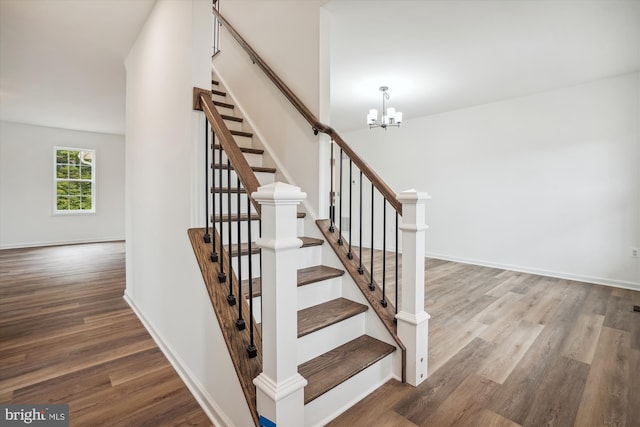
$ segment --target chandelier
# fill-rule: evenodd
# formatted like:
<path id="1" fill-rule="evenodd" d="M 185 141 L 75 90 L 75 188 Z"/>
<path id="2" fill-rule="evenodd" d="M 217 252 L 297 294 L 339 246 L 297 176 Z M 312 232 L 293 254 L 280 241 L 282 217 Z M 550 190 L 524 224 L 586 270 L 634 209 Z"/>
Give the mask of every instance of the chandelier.
<path id="1" fill-rule="evenodd" d="M 380 90 L 382 93 L 382 116 L 380 121 L 378 121 L 378 113 L 376 109 L 371 109 L 367 117 L 367 123 L 371 129 L 379 127 L 385 129 L 390 126 L 399 127 L 402 121 L 402 112 L 396 112 L 395 108 L 386 108 L 386 102 L 389 98 L 388 90 L 388 86 L 381 86 Z"/>

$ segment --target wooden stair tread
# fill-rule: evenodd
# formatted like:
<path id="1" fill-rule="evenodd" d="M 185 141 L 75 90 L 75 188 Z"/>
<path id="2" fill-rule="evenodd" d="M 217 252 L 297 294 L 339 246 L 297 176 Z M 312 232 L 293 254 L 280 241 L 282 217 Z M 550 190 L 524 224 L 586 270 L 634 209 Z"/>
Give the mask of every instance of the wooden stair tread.
<path id="1" fill-rule="evenodd" d="M 323 243 L 323 240 L 309 237 L 304 237 L 299 237 L 299 239 L 302 240 L 302 244 L 301 248 L 320 245 Z M 240 251 L 241 255 L 247 255 L 249 252 L 249 247 L 248 243 L 242 243 L 240 246 Z M 238 244 L 231 244 L 233 257 L 238 255 Z M 252 253 L 255 254 L 260 252 L 260 249 L 254 241 L 251 246 L 252 246 Z"/>
<path id="2" fill-rule="evenodd" d="M 405 351 L 407 350 L 397 334 L 397 326 L 394 321 L 395 315 L 395 309 L 390 301 L 385 308 L 380 303 L 382 296 L 381 287 L 373 280 L 375 287 L 374 291 L 369 290 L 369 283 L 372 281 L 369 273 L 365 267 L 364 274 L 359 274 L 358 270 L 359 262 L 359 258 L 355 253 L 350 260 L 347 255 L 348 245 L 339 245 L 338 240 L 339 232 L 329 232 L 331 221 L 327 219 L 316 220 L 316 223 L 328 244 L 334 251 L 344 266 L 347 272 L 351 277 L 380 319 L 387 330 L 396 342 L 397 346 L 402 352 L 402 378 L 404 382 L 406 378 Z"/>
<path id="3" fill-rule="evenodd" d="M 314 306 L 298 311 L 297 315 L 298 323 L 298 336 L 299 338 L 364 312 L 368 309 L 368 306 L 343 298 L 338 298 L 318 305 Z"/>
<path id="4" fill-rule="evenodd" d="M 345 274 L 343 270 L 323 265 L 314 266 L 305 268 L 297 270 L 297 278 L 298 286 L 302 286 L 333 278 L 339 277 Z"/>
<path id="5" fill-rule="evenodd" d="M 243 122 L 243 119 L 239 117 L 232 116 L 221 114 L 221 116 L 223 119 L 223 120 L 239 122 Z"/>
<path id="6" fill-rule="evenodd" d="M 246 193 L 246 191 L 243 187 L 239 188 L 235 187 L 230 188 L 226 187 L 216 187 L 211 189 L 211 192 L 216 193 L 222 193 L 224 194 L 228 192 L 235 193 Z"/>
<path id="7" fill-rule="evenodd" d="M 396 350 L 393 346 L 366 335 L 364 335 L 298 366 L 299 373 L 309 382 L 304 390 L 304 400 L 306 404 L 347 380 Z"/>
<path id="8" fill-rule="evenodd" d="M 215 101 L 214 99 L 213 104 L 216 106 L 224 108 L 233 109 L 234 109 L 234 106 L 235 105 L 224 102 L 218 101 Z"/>
<path id="9" fill-rule="evenodd" d="M 219 85 L 219 81 L 212 79 L 212 85 L 218 86 Z"/>
<path id="10" fill-rule="evenodd" d="M 219 90 L 213 89 L 212 90 L 212 95 L 216 95 L 226 97 L 227 93 Z"/>
<path id="11" fill-rule="evenodd" d="M 324 240 L 310 237 L 303 236 L 301 237 L 297 237 L 302 240 L 303 244 L 302 247 L 319 246 L 321 246 L 324 242 Z"/>
<path id="12" fill-rule="evenodd" d="M 240 215 L 240 221 L 247 221 L 250 217 L 245 213 Z M 297 212 L 297 218 L 299 219 L 307 217 L 305 212 Z M 259 220 L 260 218 L 257 213 L 252 213 L 251 220 Z M 238 221 L 238 216 L 232 213 L 231 217 L 231 221 Z M 215 222 L 220 222 L 220 216 L 216 214 L 213 218 Z M 227 222 L 229 218 L 225 213 L 222 217 L 223 222 Z"/>
<path id="13" fill-rule="evenodd" d="M 265 167 L 255 166 L 251 166 L 251 169 L 255 172 L 271 173 L 275 173 L 276 172 L 276 168 Z M 222 164 L 218 163 L 211 166 L 215 169 L 220 169 L 227 170 L 229 166 L 228 164 Z M 231 170 L 235 170 L 232 164 L 231 166 Z"/>
<path id="14" fill-rule="evenodd" d="M 249 217 L 248 214 L 244 213 L 240 215 L 240 221 L 248 221 Z M 251 216 L 251 220 L 259 220 L 260 218 L 258 214 L 256 213 L 252 213 Z M 232 222 L 238 221 L 238 215 L 234 214 L 232 214 L 230 218 Z M 229 219 L 229 215 L 226 214 L 222 215 L 222 222 L 227 222 Z M 220 221 L 220 216 L 215 214 L 214 219 L 215 223 Z"/>
<path id="15" fill-rule="evenodd" d="M 261 277 L 256 277 L 252 279 L 252 297 L 257 297 L 261 296 Z M 245 298 L 249 298 L 249 279 L 244 279 L 241 283 L 241 287 L 243 294 Z"/>
<path id="16" fill-rule="evenodd" d="M 249 253 L 249 247 L 248 243 L 241 243 L 240 246 L 240 254 L 243 255 L 248 255 Z M 231 256 L 234 257 L 238 256 L 238 244 L 233 244 L 231 245 L 231 249 L 232 253 Z M 254 242 L 252 243 L 251 252 L 252 254 L 256 254 L 260 253 L 260 249 Z M 225 247 L 228 248 L 227 244 Z"/>
<path id="17" fill-rule="evenodd" d="M 246 153 L 263 155 L 264 154 L 264 150 L 262 149 L 251 148 L 245 147 L 239 147 L 241 152 Z M 215 144 L 214 147 L 215 149 L 219 149 L 220 147 L 220 145 L 219 144 Z"/>
<path id="18" fill-rule="evenodd" d="M 251 138 L 253 137 L 253 133 L 244 131 L 230 130 L 230 133 L 235 136 L 241 136 Z"/>

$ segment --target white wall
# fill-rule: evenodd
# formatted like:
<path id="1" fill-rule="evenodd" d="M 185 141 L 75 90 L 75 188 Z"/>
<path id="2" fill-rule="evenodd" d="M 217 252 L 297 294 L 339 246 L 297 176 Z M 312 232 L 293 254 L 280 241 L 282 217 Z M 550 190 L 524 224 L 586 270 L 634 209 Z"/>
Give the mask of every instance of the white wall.
<path id="1" fill-rule="evenodd" d="M 0 125 L 0 249 L 9 248 L 124 239 L 124 136 L 120 135 L 86 132 L 21 124 L 2 121 Z M 85 148 L 96 150 L 96 214 L 53 215 L 55 200 L 53 181 L 53 166 L 54 146 Z"/>
<path id="2" fill-rule="evenodd" d="M 345 135 L 345 139 L 362 155 L 397 192 L 410 188 L 429 192 L 433 199 L 427 204 L 427 221 L 430 227 L 427 237 L 428 256 L 640 289 L 640 258 L 631 258 L 631 247 L 640 247 L 640 73 L 633 73 L 585 84 L 407 121 L 398 129 L 357 131 Z"/>
<path id="3" fill-rule="evenodd" d="M 126 60 L 126 183 L 127 201 L 126 224 L 127 278 L 126 297 L 150 330 L 216 424 L 243 426 L 253 423 L 223 339 L 187 235 L 187 229 L 199 225 L 205 215 L 196 209 L 204 189 L 201 182 L 204 139 L 203 113 L 192 110 L 192 88 L 210 86 L 211 26 L 211 4 L 209 0 L 158 0 Z"/>
<path id="4" fill-rule="evenodd" d="M 269 154 L 276 159 L 276 166 L 283 175 L 276 178 L 301 187 L 308 195 L 306 205 L 313 217 L 318 210 L 319 138 L 313 135 L 311 127 L 281 94 L 258 67 L 252 63 L 248 56 L 223 27 L 220 39 L 221 52 L 213 59 L 214 69 L 250 123 L 254 125 L 254 131 L 264 143 Z M 289 0 L 230 0 L 222 4 L 221 11 L 223 15 L 313 113 L 318 116 L 320 109 L 320 7 L 326 0 L 293 1 Z"/>

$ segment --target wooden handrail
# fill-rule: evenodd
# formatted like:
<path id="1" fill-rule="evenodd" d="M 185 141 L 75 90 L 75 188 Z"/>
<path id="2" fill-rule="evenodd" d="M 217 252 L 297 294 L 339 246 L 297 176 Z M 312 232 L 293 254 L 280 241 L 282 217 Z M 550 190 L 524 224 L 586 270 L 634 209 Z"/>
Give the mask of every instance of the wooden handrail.
<path id="1" fill-rule="evenodd" d="M 344 152 L 398 213 L 402 215 L 402 204 L 399 202 L 395 193 L 364 160 L 360 158 L 333 128 L 320 122 L 318 118 L 313 114 L 295 94 L 279 77 L 221 14 L 221 13 L 213 7 L 213 12 L 216 16 L 221 24 L 229 31 L 232 36 L 248 54 L 250 58 L 266 75 L 310 125 L 315 133 L 321 132 L 327 134 Z"/>
<path id="2" fill-rule="evenodd" d="M 211 91 L 194 87 L 193 90 L 193 108 L 204 112 L 218 140 L 231 164 L 247 193 L 250 195 L 257 190 L 260 185 L 251 167 L 242 153 L 231 133 L 227 127 L 222 117 L 215 107 L 211 98 Z M 260 205 L 250 198 L 251 202 L 259 215 L 261 212 Z M 227 184 L 231 187 L 231 182 Z"/>

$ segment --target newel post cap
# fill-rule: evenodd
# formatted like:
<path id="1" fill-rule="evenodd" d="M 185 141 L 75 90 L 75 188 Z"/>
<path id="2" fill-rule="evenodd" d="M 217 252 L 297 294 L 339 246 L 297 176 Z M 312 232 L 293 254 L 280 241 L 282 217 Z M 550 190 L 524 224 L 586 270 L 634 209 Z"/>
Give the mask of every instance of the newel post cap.
<path id="1" fill-rule="evenodd" d="M 277 182 L 259 187 L 256 192 L 252 193 L 252 197 L 258 202 L 262 204 L 271 204 L 279 201 L 283 202 L 298 203 L 306 199 L 307 195 L 305 192 L 301 192 L 300 187 L 280 182 Z"/>
<path id="2" fill-rule="evenodd" d="M 420 192 L 414 189 L 410 189 L 402 192 L 398 195 L 397 199 L 403 204 L 414 204 L 423 203 L 428 200 L 432 198 L 425 192 Z"/>

